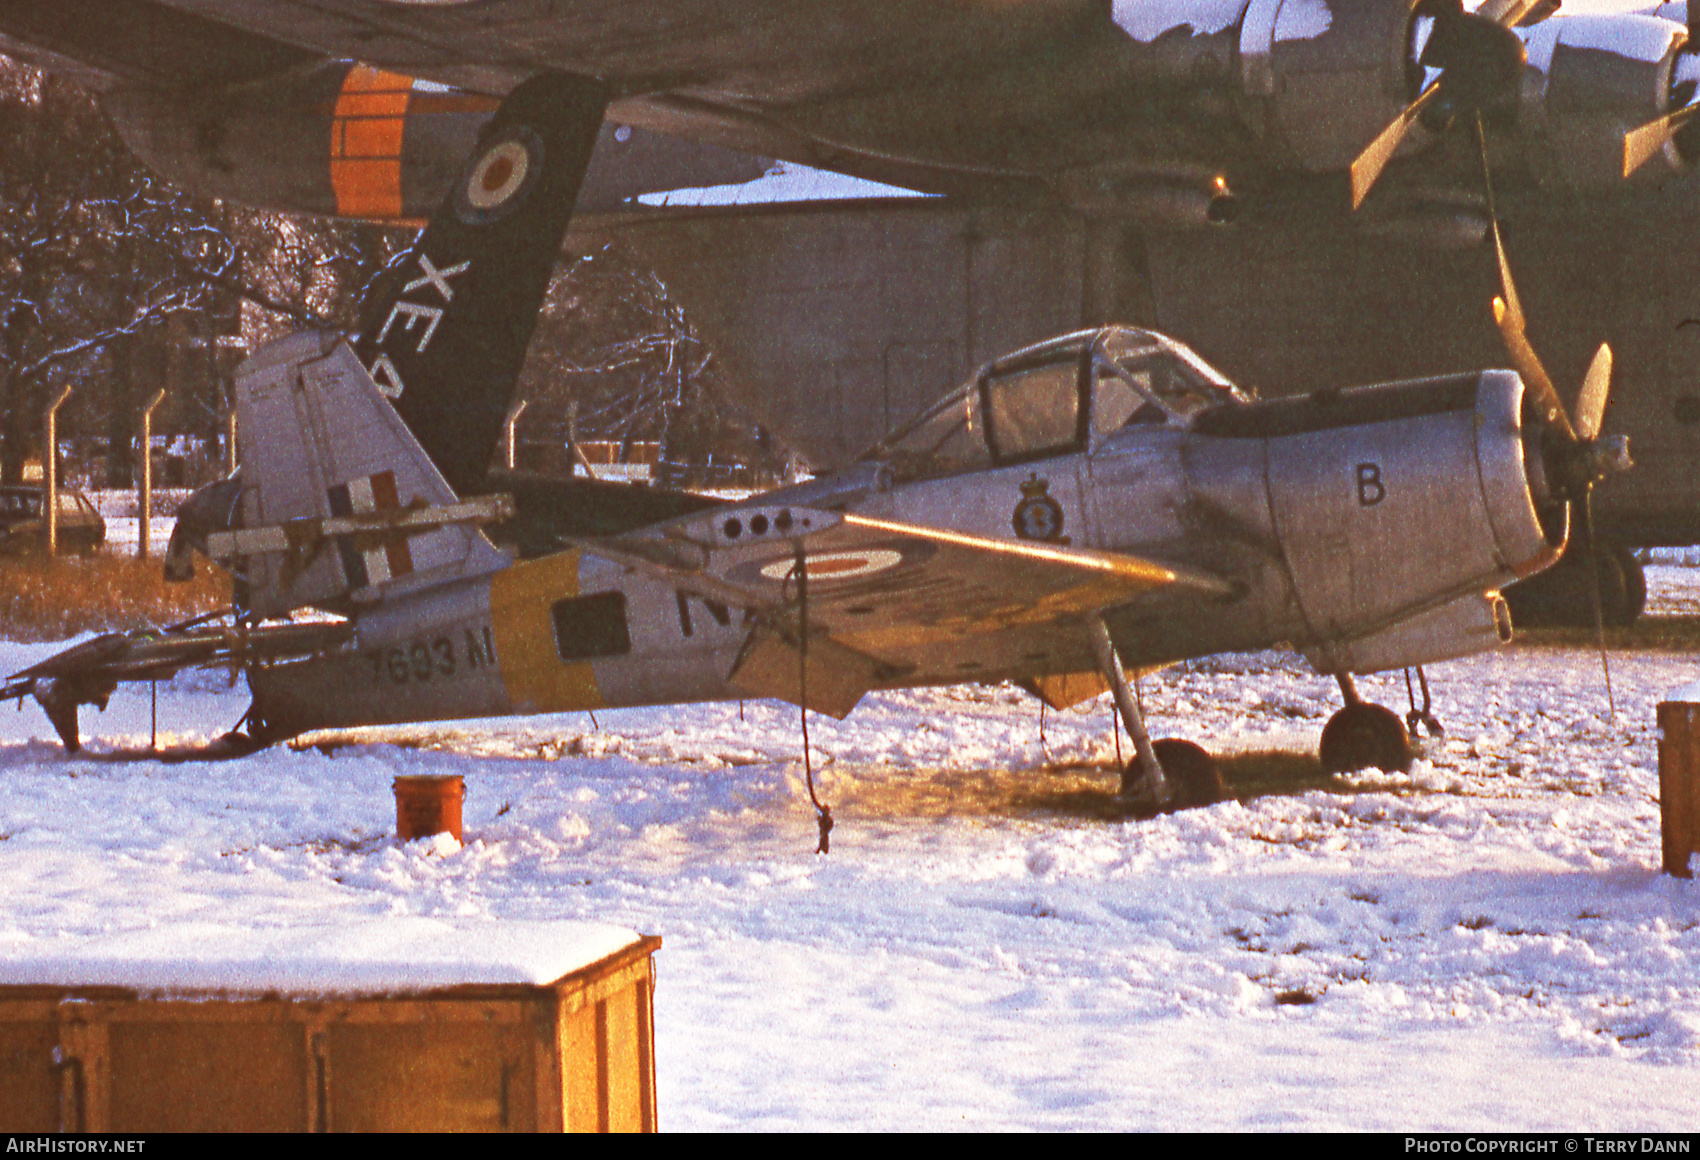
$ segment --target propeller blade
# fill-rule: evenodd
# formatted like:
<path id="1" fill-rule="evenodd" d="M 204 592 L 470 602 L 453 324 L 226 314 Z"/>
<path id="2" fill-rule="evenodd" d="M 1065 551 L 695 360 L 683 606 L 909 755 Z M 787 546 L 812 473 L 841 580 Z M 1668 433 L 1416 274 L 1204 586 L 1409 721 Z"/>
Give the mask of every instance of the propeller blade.
<path id="1" fill-rule="evenodd" d="M 1689 105 L 1644 124 L 1624 135 L 1623 177 L 1627 178 L 1654 156 L 1700 111 L 1700 105 Z"/>
<path id="2" fill-rule="evenodd" d="M 1499 224 L 1481 116 L 1478 112 L 1475 127 L 1480 153 L 1484 186 L 1503 296 L 1493 300 L 1494 317 L 1513 363 L 1548 424 L 1560 432 L 1573 445 L 1577 440 L 1559 395 L 1539 358 L 1526 338 L 1524 316 L 1517 294 Z"/>
<path id="3" fill-rule="evenodd" d="M 1577 399 L 1573 424 L 1577 437 L 1590 443 L 1597 438 L 1603 424 L 1604 412 L 1608 402 L 1613 362 L 1612 352 L 1608 344 L 1602 344 L 1593 359 L 1584 378 L 1582 387 Z"/>
<path id="4" fill-rule="evenodd" d="M 1513 364 L 1520 374 L 1548 424 L 1561 431 L 1568 441 L 1575 442 L 1576 436 L 1553 382 L 1526 337 L 1524 316 L 1517 298 L 1496 218 L 1492 228 L 1505 296 L 1493 300 L 1493 314 Z"/>
<path id="5" fill-rule="evenodd" d="M 1424 108 L 1438 92 L 1440 81 L 1431 84 L 1388 125 L 1353 162 L 1350 168 L 1352 191 L 1352 209 L 1359 208 L 1381 173 L 1396 151 Z"/>
<path id="6" fill-rule="evenodd" d="M 1495 297 L 1493 305 L 1494 314 L 1513 365 L 1518 371 L 1535 403 L 1540 407 L 1544 420 L 1572 443 L 1576 442 L 1576 435 L 1566 415 L 1560 399 L 1552 382 L 1524 333 L 1520 314 L 1514 316 L 1503 299 Z"/>

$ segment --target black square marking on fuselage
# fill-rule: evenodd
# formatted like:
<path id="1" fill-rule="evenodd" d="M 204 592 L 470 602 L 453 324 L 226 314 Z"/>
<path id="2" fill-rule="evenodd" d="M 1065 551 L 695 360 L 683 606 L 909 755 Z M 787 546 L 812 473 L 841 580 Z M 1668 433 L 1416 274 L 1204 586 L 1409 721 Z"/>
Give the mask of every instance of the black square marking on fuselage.
<path id="1" fill-rule="evenodd" d="M 555 603 L 551 610 L 558 654 L 563 661 L 577 661 L 628 654 L 631 648 L 624 594 L 617 591 L 564 600 Z"/>

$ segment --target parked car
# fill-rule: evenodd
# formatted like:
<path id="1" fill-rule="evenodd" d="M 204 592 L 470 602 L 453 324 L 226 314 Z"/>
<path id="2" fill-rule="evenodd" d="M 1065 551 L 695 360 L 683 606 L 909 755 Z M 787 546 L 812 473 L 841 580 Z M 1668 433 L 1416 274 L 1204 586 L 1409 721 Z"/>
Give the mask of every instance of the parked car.
<path id="1" fill-rule="evenodd" d="M 45 551 L 47 538 L 47 527 L 43 512 L 45 489 L 34 485 L 0 486 L 0 552 L 17 553 Z M 88 553 L 104 543 L 106 532 L 104 520 L 88 498 L 74 489 L 60 488 L 58 492 L 58 545 L 61 552 Z"/>

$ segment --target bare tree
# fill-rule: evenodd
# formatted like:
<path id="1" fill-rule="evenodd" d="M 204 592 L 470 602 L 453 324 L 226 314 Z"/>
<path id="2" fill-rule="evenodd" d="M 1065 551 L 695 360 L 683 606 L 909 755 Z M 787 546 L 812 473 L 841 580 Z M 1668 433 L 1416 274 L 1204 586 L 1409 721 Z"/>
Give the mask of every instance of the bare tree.
<path id="1" fill-rule="evenodd" d="M 83 430 L 105 428 L 110 450 L 109 470 L 125 477 L 135 409 L 158 385 L 182 386 L 172 404 L 179 426 L 215 434 L 227 402 L 224 339 L 239 326 L 259 340 L 305 325 L 342 328 L 352 324 L 362 286 L 411 239 L 413 231 L 261 213 L 184 193 L 142 167 L 118 141 L 92 97 L 68 82 L 0 58 L 0 413 L 0 480 L 16 481 L 37 438 L 38 419 L 47 394 L 70 382 L 79 387 L 70 417 Z"/>
<path id="2" fill-rule="evenodd" d="M 559 267 L 545 301 L 520 382 L 518 396 L 528 401 L 522 424 L 531 439 L 564 444 L 574 403 L 580 438 L 621 442 L 650 441 L 661 443 L 663 457 L 687 471 L 704 467 L 711 460 L 766 465 L 767 449 L 754 424 L 729 403 L 717 384 L 715 360 L 658 274 L 637 264 L 618 244 L 609 244 L 594 254 L 569 258 Z"/>

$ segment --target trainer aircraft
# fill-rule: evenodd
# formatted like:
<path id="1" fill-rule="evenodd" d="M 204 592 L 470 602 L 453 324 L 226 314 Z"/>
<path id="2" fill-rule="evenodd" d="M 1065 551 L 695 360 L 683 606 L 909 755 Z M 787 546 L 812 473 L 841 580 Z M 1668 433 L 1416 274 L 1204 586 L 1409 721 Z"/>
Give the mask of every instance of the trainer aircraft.
<path id="1" fill-rule="evenodd" d="M 530 525 L 534 552 L 500 551 L 481 528 L 525 523 L 511 494 L 463 494 L 450 480 L 476 473 L 432 408 L 449 406 L 455 383 L 442 351 L 513 353 L 493 321 L 548 253 L 522 243 L 559 214 L 551 158 L 571 157 L 571 80 L 542 76 L 511 95 L 389 294 L 366 357 L 334 333 L 302 332 L 259 351 L 237 374 L 241 468 L 193 496 L 180 512 L 166 566 L 182 575 L 202 553 L 237 577 L 238 604 L 230 623 L 95 638 L 12 677 L 0 697 L 35 696 L 70 749 L 79 746 L 78 707 L 104 703 L 121 681 L 155 680 L 193 664 L 242 668 L 253 695 L 239 749 L 331 727 L 767 696 L 842 717 L 872 690 L 1013 679 L 1057 707 L 1111 690 L 1136 749 L 1121 790 L 1133 806 L 1155 808 L 1209 801 L 1220 787 L 1210 756 L 1192 744 L 1151 740 L 1126 674 L 1198 655 L 1290 643 L 1339 683 L 1346 703 L 1324 728 L 1320 756 L 1328 769 L 1408 766 L 1411 742 L 1398 716 L 1357 697 L 1353 674 L 1420 665 L 1508 644 L 1513 626 L 1500 588 L 1551 566 L 1565 547 L 1572 511 L 1588 512 L 1595 484 L 1628 460 L 1621 438 L 1601 435 L 1613 360 L 1601 346 L 1568 412 L 1533 349 L 1503 247 L 1494 315 L 1518 370 L 1492 370 L 1268 400 L 1251 399 L 1184 345 L 1149 329 L 1115 325 L 1069 333 L 1005 355 L 835 473 L 732 503 L 683 503 L 672 513 L 607 505 L 599 489 L 561 490 Z M 309 608 L 339 619 L 292 619 Z M 415 429 L 440 439 L 434 456 Z"/>

